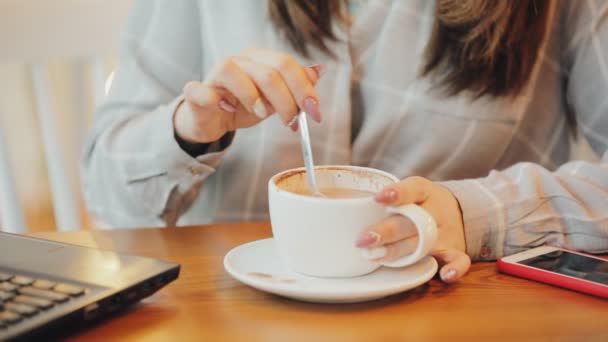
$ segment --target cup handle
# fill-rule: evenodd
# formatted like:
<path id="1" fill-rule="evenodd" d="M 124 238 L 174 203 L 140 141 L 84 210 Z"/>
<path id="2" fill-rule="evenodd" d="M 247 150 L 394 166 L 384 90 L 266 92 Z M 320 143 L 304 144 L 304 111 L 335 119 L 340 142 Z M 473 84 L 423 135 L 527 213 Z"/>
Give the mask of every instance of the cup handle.
<path id="1" fill-rule="evenodd" d="M 411 204 L 395 207 L 388 207 L 387 210 L 390 214 L 397 214 L 405 216 L 413 222 L 417 229 L 419 240 L 417 248 L 413 253 L 393 261 L 380 263 L 381 265 L 394 268 L 407 266 L 415 263 L 427 255 L 434 246 L 438 236 L 437 225 L 432 215 L 420 206 Z"/>

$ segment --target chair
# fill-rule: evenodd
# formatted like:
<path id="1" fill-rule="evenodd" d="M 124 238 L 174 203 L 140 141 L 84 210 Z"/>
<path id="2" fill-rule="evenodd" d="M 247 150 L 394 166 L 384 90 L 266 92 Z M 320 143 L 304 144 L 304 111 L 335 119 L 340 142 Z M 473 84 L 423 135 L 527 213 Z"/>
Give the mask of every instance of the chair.
<path id="1" fill-rule="evenodd" d="M 99 103 L 104 95 L 104 85 L 107 74 L 104 57 L 115 51 L 122 28 L 133 1 L 127 0 L 55 0 L 51 1 L 29 0 L 1 0 L 0 5 L 0 64 L 17 63 L 25 64 L 30 68 L 32 87 L 45 154 L 56 226 L 58 230 L 75 230 L 81 227 L 78 185 L 74 177 L 69 176 L 70 169 L 77 176 L 78 165 L 66 165 L 65 152 L 67 147 L 60 144 L 58 138 L 57 113 L 53 106 L 53 92 L 50 88 L 49 74 L 47 67 L 52 60 L 72 60 L 90 65 L 92 69 L 93 96 L 94 102 Z M 0 127 L 0 200 L 1 230 L 19 233 L 26 231 L 24 216 L 16 189 L 14 174 L 10 165 L 5 131 L 6 127 Z M 75 118 L 80 120 L 71 134 L 80 134 L 87 129 L 84 118 Z M 81 101 L 78 97 L 74 96 L 74 101 Z M 87 88 L 82 84 L 81 90 Z"/>

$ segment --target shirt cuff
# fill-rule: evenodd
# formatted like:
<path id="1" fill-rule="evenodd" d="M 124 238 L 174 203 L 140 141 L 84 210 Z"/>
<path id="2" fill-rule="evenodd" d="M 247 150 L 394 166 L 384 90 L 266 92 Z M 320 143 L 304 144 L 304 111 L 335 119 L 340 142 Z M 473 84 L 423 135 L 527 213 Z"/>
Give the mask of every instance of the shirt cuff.
<path id="1" fill-rule="evenodd" d="M 235 132 L 228 132 L 216 141 L 208 143 L 191 143 L 186 141 L 178 136 L 177 132 L 174 131 L 174 137 L 179 146 L 189 155 L 194 158 L 200 157 L 210 153 L 220 152 L 226 149 L 231 143 L 233 139 Z"/>
<path id="2" fill-rule="evenodd" d="M 473 260 L 486 261 L 495 260 L 503 255 L 504 243 L 505 223 L 503 206 L 499 200 L 480 180 L 473 179 L 471 180 L 465 180 L 441 182 L 439 184 L 448 188 L 457 199 L 461 207 L 463 218 L 466 247 L 466 252 Z"/>
<path id="3" fill-rule="evenodd" d="M 173 132 L 174 138 L 182 150 L 192 157 L 197 158 L 212 153 L 221 152 L 231 145 L 235 132 L 228 132 L 216 141 L 208 143 L 191 143 L 179 137 L 173 125 Z M 172 117 L 174 117 L 176 109 L 185 101 L 182 95 L 177 100 L 172 112 Z"/>
<path id="4" fill-rule="evenodd" d="M 145 143 L 149 144 L 147 150 L 151 152 L 128 161 L 126 167 L 126 172 L 129 182 L 135 182 L 161 175 L 167 175 L 169 179 L 186 188 L 197 182 L 202 181 L 215 171 L 226 151 L 228 146 L 221 150 L 204 154 L 195 158 L 186 153 L 179 145 L 174 136 L 173 114 L 184 98 L 179 97 L 168 105 L 164 106 L 153 112 L 149 113 L 148 123 L 146 127 L 148 130 L 147 135 L 151 139 L 146 139 Z"/>

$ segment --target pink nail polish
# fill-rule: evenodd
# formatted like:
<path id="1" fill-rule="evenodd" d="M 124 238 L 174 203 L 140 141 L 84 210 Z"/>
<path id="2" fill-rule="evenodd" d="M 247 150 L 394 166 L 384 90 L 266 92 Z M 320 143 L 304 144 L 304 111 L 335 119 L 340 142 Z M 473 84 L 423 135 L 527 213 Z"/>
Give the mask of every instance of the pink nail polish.
<path id="1" fill-rule="evenodd" d="M 378 233 L 374 232 L 367 232 L 356 241 L 356 247 L 361 248 L 369 247 L 374 245 L 378 243 L 380 240 L 380 236 Z"/>
<path id="2" fill-rule="evenodd" d="M 319 123 L 321 122 L 321 114 L 320 112 L 318 100 L 311 96 L 308 97 L 303 100 L 303 108 L 306 113 L 310 115 L 312 119 Z"/>
<path id="3" fill-rule="evenodd" d="M 297 131 L 299 127 L 299 125 L 298 121 L 295 121 L 290 127 L 289 125 L 290 129 L 294 132 L 298 132 Z"/>
<path id="4" fill-rule="evenodd" d="M 457 274 L 456 270 L 452 269 L 448 269 L 444 274 L 443 279 L 446 281 L 451 281 L 455 279 L 457 275 Z"/>
<path id="5" fill-rule="evenodd" d="M 219 101 L 218 105 L 222 110 L 227 112 L 232 113 L 236 112 L 236 107 L 233 106 L 233 105 L 223 99 Z"/>
<path id="6" fill-rule="evenodd" d="M 375 195 L 375 199 L 376 201 L 381 203 L 388 204 L 394 203 L 397 199 L 398 195 L 397 190 L 393 189 L 388 188 L 390 189 L 385 189 Z"/>
<path id="7" fill-rule="evenodd" d="M 325 72 L 326 70 L 325 65 L 323 64 L 315 64 L 308 67 L 310 68 L 316 72 L 318 78 L 321 78 Z"/>

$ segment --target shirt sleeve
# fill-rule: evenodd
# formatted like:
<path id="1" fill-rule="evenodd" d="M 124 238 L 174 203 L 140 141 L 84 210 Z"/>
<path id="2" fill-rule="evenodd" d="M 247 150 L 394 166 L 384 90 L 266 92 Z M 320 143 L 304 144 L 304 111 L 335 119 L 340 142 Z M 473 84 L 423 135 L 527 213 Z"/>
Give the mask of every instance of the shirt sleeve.
<path id="1" fill-rule="evenodd" d="M 96 113 L 94 125 L 83 154 L 82 170 L 87 206 L 93 216 L 107 225 L 121 227 L 174 225 L 179 215 L 190 205 L 205 179 L 214 172 L 226 150 L 217 148 L 194 158 L 180 147 L 174 136 L 173 115 L 177 107 L 183 100 L 180 95 L 183 87 L 188 81 L 201 79 L 202 51 L 198 3 L 194 0 L 167 1 L 159 0 L 139 0 L 134 4 L 123 38 L 120 61 L 111 90 L 106 100 Z"/>
<path id="2" fill-rule="evenodd" d="M 563 165 L 553 172 L 533 163 L 519 163 L 503 171 L 494 171 L 483 179 L 443 182 L 459 200 L 463 214 L 468 255 L 477 260 L 491 260 L 544 244 L 556 245 L 592 253 L 608 253 L 608 100 L 608 2 L 600 0 L 562 2 L 566 7 L 561 16 L 565 46 L 562 63 L 565 78 L 566 100 L 570 110 L 575 115 L 577 124 L 601 160 L 596 162 L 572 161 Z"/>

